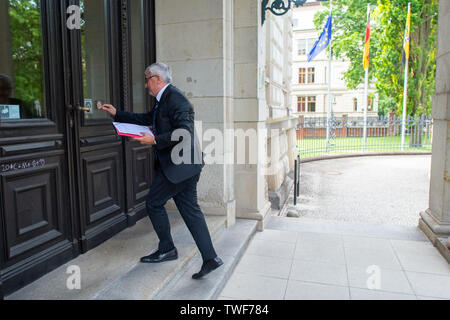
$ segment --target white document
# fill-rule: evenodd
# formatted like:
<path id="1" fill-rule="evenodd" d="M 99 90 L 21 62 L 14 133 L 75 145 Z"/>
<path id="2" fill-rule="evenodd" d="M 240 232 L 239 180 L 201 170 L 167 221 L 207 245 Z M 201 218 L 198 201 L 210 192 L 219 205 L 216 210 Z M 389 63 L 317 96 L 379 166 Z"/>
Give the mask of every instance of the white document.
<path id="1" fill-rule="evenodd" d="M 147 133 L 152 136 L 154 136 L 153 132 L 147 126 L 143 126 L 126 123 L 113 122 L 114 127 L 115 127 L 118 134 L 123 136 L 138 137 L 143 137 L 142 133 Z"/>

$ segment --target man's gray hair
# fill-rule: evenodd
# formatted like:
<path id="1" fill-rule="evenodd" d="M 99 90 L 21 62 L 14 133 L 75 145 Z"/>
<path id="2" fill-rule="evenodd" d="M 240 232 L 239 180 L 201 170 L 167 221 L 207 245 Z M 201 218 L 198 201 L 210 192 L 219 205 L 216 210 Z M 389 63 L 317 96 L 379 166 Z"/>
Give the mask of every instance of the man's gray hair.
<path id="1" fill-rule="evenodd" d="M 2 81 L 5 85 L 6 83 L 6 88 L 10 90 L 12 89 L 13 85 L 11 78 L 7 75 L 5 74 L 1 74 L 0 72 L 0 81 Z"/>
<path id="2" fill-rule="evenodd" d="M 153 75 L 160 75 L 163 81 L 169 84 L 172 83 L 172 73 L 171 68 L 167 65 L 163 63 L 159 62 L 158 62 L 149 66 L 146 70 L 146 72 L 150 72 Z"/>

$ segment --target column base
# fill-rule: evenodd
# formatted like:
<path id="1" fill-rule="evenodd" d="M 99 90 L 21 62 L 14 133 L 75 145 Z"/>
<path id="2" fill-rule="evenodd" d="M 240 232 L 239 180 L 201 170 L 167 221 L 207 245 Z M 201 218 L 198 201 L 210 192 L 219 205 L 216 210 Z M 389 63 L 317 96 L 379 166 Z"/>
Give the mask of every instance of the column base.
<path id="1" fill-rule="evenodd" d="M 271 215 L 271 204 L 268 200 L 263 207 L 259 210 L 258 211 L 249 209 L 244 209 L 240 208 L 236 210 L 237 219 L 238 218 L 243 219 L 258 220 L 257 231 L 261 232 L 264 231 L 266 225 Z"/>
<path id="2" fill-rule="evenodd" d="M 269 200 L 271 203 L 271 208 L 273 209 L 280 210 L 283 206 L 287 199 L 289 198 L 290 192 L 292 189 L 294 181 L 287 174 L 286 177 L 284 181 L 278 190 L 273 192 L 269 191 L 268 196 L 269 194 Z"/>
<path id="3" fill-rule="evenodd" d="M 438 222 L 431 214 L 429 208 L 424 212 L 419 213 L 421 217 L 419 220 L 419 227 L 424 233 L 428 238 L 432 244 L 436 247 L 443 257 L 450 263 L 450 248 L 449 244 L 450 230 L 450 224 L 443 224 Z"/>

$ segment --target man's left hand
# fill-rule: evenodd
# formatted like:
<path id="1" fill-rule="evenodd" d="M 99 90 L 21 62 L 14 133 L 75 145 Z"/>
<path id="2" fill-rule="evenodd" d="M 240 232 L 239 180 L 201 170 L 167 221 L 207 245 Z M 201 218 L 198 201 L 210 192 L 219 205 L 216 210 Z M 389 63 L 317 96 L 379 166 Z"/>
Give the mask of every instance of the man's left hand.
<path id="1" fill-rule="evenodd" d="M 152 145 L 156 144 L 155 137 L 147 133 L 140 133 L 144 136 L 140 138 L 133 138 L 133 140 L 134 140 L 141 143 L 143 145 Z"/>

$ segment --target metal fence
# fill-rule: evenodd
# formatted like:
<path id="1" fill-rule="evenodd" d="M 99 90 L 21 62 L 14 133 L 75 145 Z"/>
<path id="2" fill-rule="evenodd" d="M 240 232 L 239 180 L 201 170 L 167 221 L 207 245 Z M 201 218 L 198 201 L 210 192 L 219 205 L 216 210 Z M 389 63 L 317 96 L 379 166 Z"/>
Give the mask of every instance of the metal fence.
<path id="1" fill-rule="evenodd" d="M 314 118 L 306 118 L 301 116 L 297 128 L 297 140 L 300 158 L 306 158 L 315 157 L 327 154 L 344 154 L 358 152 L 379 152 L 402 151 L 402 140 L 401 136 L 402 124 L 402 120 L 392 114 L 388 117 L 369 117 L 367 120 L 367 138 L 364 144 L 364 117 L 351 117 L 343 116 L 339 118 L 332 116 L 328 122 L 326 117 Z M 406 120 L 405 133 L 405 141 L 403 151 L 431 151 L 432 147 L 433 125 L 432 118 L 424 116 L 416 117 L 408 116 Z M 327 139 L 327 126 L 331 127 L 328 141 Z"/>

